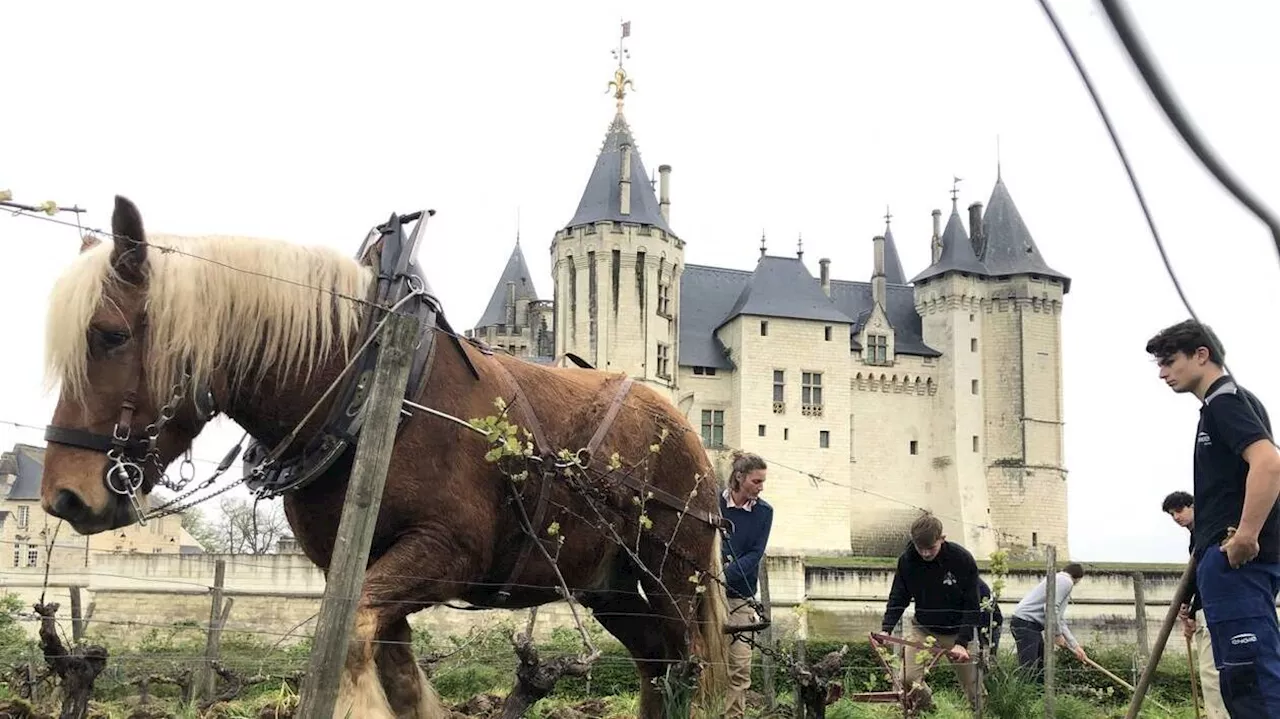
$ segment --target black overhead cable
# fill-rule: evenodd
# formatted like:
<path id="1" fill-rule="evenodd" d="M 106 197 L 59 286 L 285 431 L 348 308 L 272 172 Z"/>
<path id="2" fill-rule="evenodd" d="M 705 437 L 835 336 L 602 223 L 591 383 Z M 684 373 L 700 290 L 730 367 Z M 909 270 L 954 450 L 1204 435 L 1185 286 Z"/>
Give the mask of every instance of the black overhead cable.
<path id="1" fill-rule="evenodd" d="M 1261 221 L 1271 229 L 1277 248 L 1280 254 L 1280 221 L 1238 181 L 1208 147 L 1187 118 L 1185 112 L 1167 87 L 1118 0 L 1099 0 L 1122 43 L 1164 113 L 1196 156 L 1211 174 Z M 1109 115 L 1088 73 L 1047 0 L 1038 0 L 1076 68 L 1110 137 L 1127 174 L 1166 270 L 1184 306 L 1194 321 L 1200 321 L 1184 292 L 1169 259 L 1142 190 Z M 1253 413 L 1260 426 L 1265 427 L 1248 401 L 1244 405 Z M 1234 377 L 1224 360 L 1224 372 Z"/>

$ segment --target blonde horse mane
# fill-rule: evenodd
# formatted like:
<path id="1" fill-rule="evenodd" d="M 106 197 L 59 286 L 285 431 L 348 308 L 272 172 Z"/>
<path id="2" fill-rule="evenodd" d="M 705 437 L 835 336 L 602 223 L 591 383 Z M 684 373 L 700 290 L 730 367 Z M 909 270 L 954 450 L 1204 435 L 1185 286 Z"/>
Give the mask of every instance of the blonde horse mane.
<path id="1" fill-rule="evenodd" d="M 192 387 L 206 380 L 215 369 L 231 369 L 228 379 L 238 384 L 259 380 L 268 368 L 282 378 L 306 376 L 335 350 L 349 353 L 362 313 L 359 304 L 331 293 L 363 299 L 373 275 L 369 269 L 332 249 L 245 237 L 148 235 L 146 255 L 146 342 L 144 358 L 148 388 L 154 401 L 166 402 L 184 367 L 190 369 Z M 82 397 L 88 386 L 88 328 L 93 317 L 122 285 L 109 260 L 115 244 L 107 241 L 85 248 L 55 282 L 48 307 L 45 348 L 46 380 L 51 387 L 58 383 L 70 397 Z"/>

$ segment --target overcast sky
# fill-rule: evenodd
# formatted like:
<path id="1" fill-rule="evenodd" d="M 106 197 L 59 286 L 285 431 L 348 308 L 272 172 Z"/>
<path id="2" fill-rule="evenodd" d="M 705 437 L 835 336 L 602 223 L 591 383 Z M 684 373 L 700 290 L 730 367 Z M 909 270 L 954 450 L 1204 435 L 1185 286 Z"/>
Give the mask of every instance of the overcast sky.
<path id="1" fill-rule="evenodd" d="M 151 230 L 278 237 L 354 251 L 368 229 L 394 211 L 437 209 L 421 258 L 454 326 L 468 327 L 478 320 L 519 229 L 540 296 L 550 297 L 549 242 L 573 213 L 615 107 L 607 92 L 620 18 L 631 22 L 629 71 L 635 84 L 625 109 L 647 168 L 671 163 L 672 227 L 687 241 L 686 262 L 751 269 L 764 231 L 772 254 L 791 253 L 802 233 L 807 265 L 829 256 L 836 279 L 867 280 L 887 203 L 907 275 L 928 264 L 931 209 L 949 210 L 952 177 L 960 176 L 960 206 L 989 199 L 1000 141 L 1004 179 L 1048 263 L 1074 279 L 1063 314 L 1071 556 L 1079 560 L 1183 561 L 1186 537 L 1158 508 L 1171 489 L 1189 489 L 1197 401 L 1168 391 L 1142 347 L 1151 333 L 1185 317 L 1116 156 L 1071 64 L 1035 1 L 744 4 L 722 2 L 374 3 L 353 4 L 219 2 L 212 5 L 66 2 L 11 2 L 0 27 L 0 68 L 7 90 L 0 115 L 0 185 L 20 200 L 82 205 L 90 226 L 107 227 L 114 193 L 134 199 Z M 1280 379 L 1271 371 L 1278 347 L 1269 319 L 1280 291 L 1276 252 L 1264 228 L 1213 182 L 1170 130 L 1092 2 L 1058 0 L 1054 5 L 1105 96 L 1195 310 L 1220 331 L 1237 377 L 1280 413 Z M 1280 68 L 1280 5 L 1262 0 L 1212 4 L 1140 0 L 1131 11 L 1196 122 L 1235 171 L 1268 202 L 1280 202 L 1274 83 Z M 0 356 L 0 419 L 43 426 L 54 400 L 40 392 L 44 300 L 56 273 L 78 250 L 74 229 L 0 214 L 0 301 L 6 321 L 5 351 Z M 240 433 L 225 420 L 199 438 L 196 455 L 216 460 Z M 0 445 L 40 441 L 41 432 L 0 425 Z"/>

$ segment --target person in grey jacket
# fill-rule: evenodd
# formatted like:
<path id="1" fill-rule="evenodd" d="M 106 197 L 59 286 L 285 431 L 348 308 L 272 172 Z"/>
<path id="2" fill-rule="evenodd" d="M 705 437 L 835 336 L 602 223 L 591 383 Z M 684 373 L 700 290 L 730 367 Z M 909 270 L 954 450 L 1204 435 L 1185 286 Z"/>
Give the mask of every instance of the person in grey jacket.
<path id="1" fill-rule="evenodd" d="M 1042 581 L 1024 597 L 1014 610 L 1010 623 L 1010 629 L 1015 641 L 1020 669 L 1039 680 L 1043 676 L 1046 589 L 1046 579 Z M 1072 634 L 1064 617 L 1071 593 L 1075 585 L 1084 575 L 1084 568 L 1079 563 L 1069 563 L 1055 575 L 1055 612 L 1057 628 L 1056 644 L 1070 649 L 1081 662 L 1088 658 L 1083 648 Z"/>

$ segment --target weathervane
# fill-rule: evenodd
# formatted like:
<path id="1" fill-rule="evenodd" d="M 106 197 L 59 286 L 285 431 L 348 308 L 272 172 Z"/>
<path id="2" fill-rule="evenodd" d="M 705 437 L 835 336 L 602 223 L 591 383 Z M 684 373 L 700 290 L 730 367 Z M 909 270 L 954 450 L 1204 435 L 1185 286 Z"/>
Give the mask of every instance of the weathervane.
<path id="1" fill-rule="evenodd" d="M 618 66 L 615 71 L 614 78 L 609 84 L 609 88 L 613 89 L 618 113 L 622 111 L 627 86 L 634 89 L 633 83 L 627 76 L 623 63 L 625 59 L 629 59 L 629 53 L 624 44 L 624 40 L 630 36 L 630 21 L 622 22 L 618 49 L 611 51 L 613 55 L 618 61 Z"/>
<path id="2" fill-rule="evenodd" d="M 886 205 L 886 213 L 884 217 L 886 221 L 886 229 L 889 226 L 892 215 L 891 216 L 889 205 Z"/>
<path id="3" fill-rule="evenodd" d="M 953 203 L 953 208 L 954 210 L 957 202 L 958 194 L 958 183 L 962 181 L 963 178 L 953 176 L 953 188 L 951 191 Z"/>

